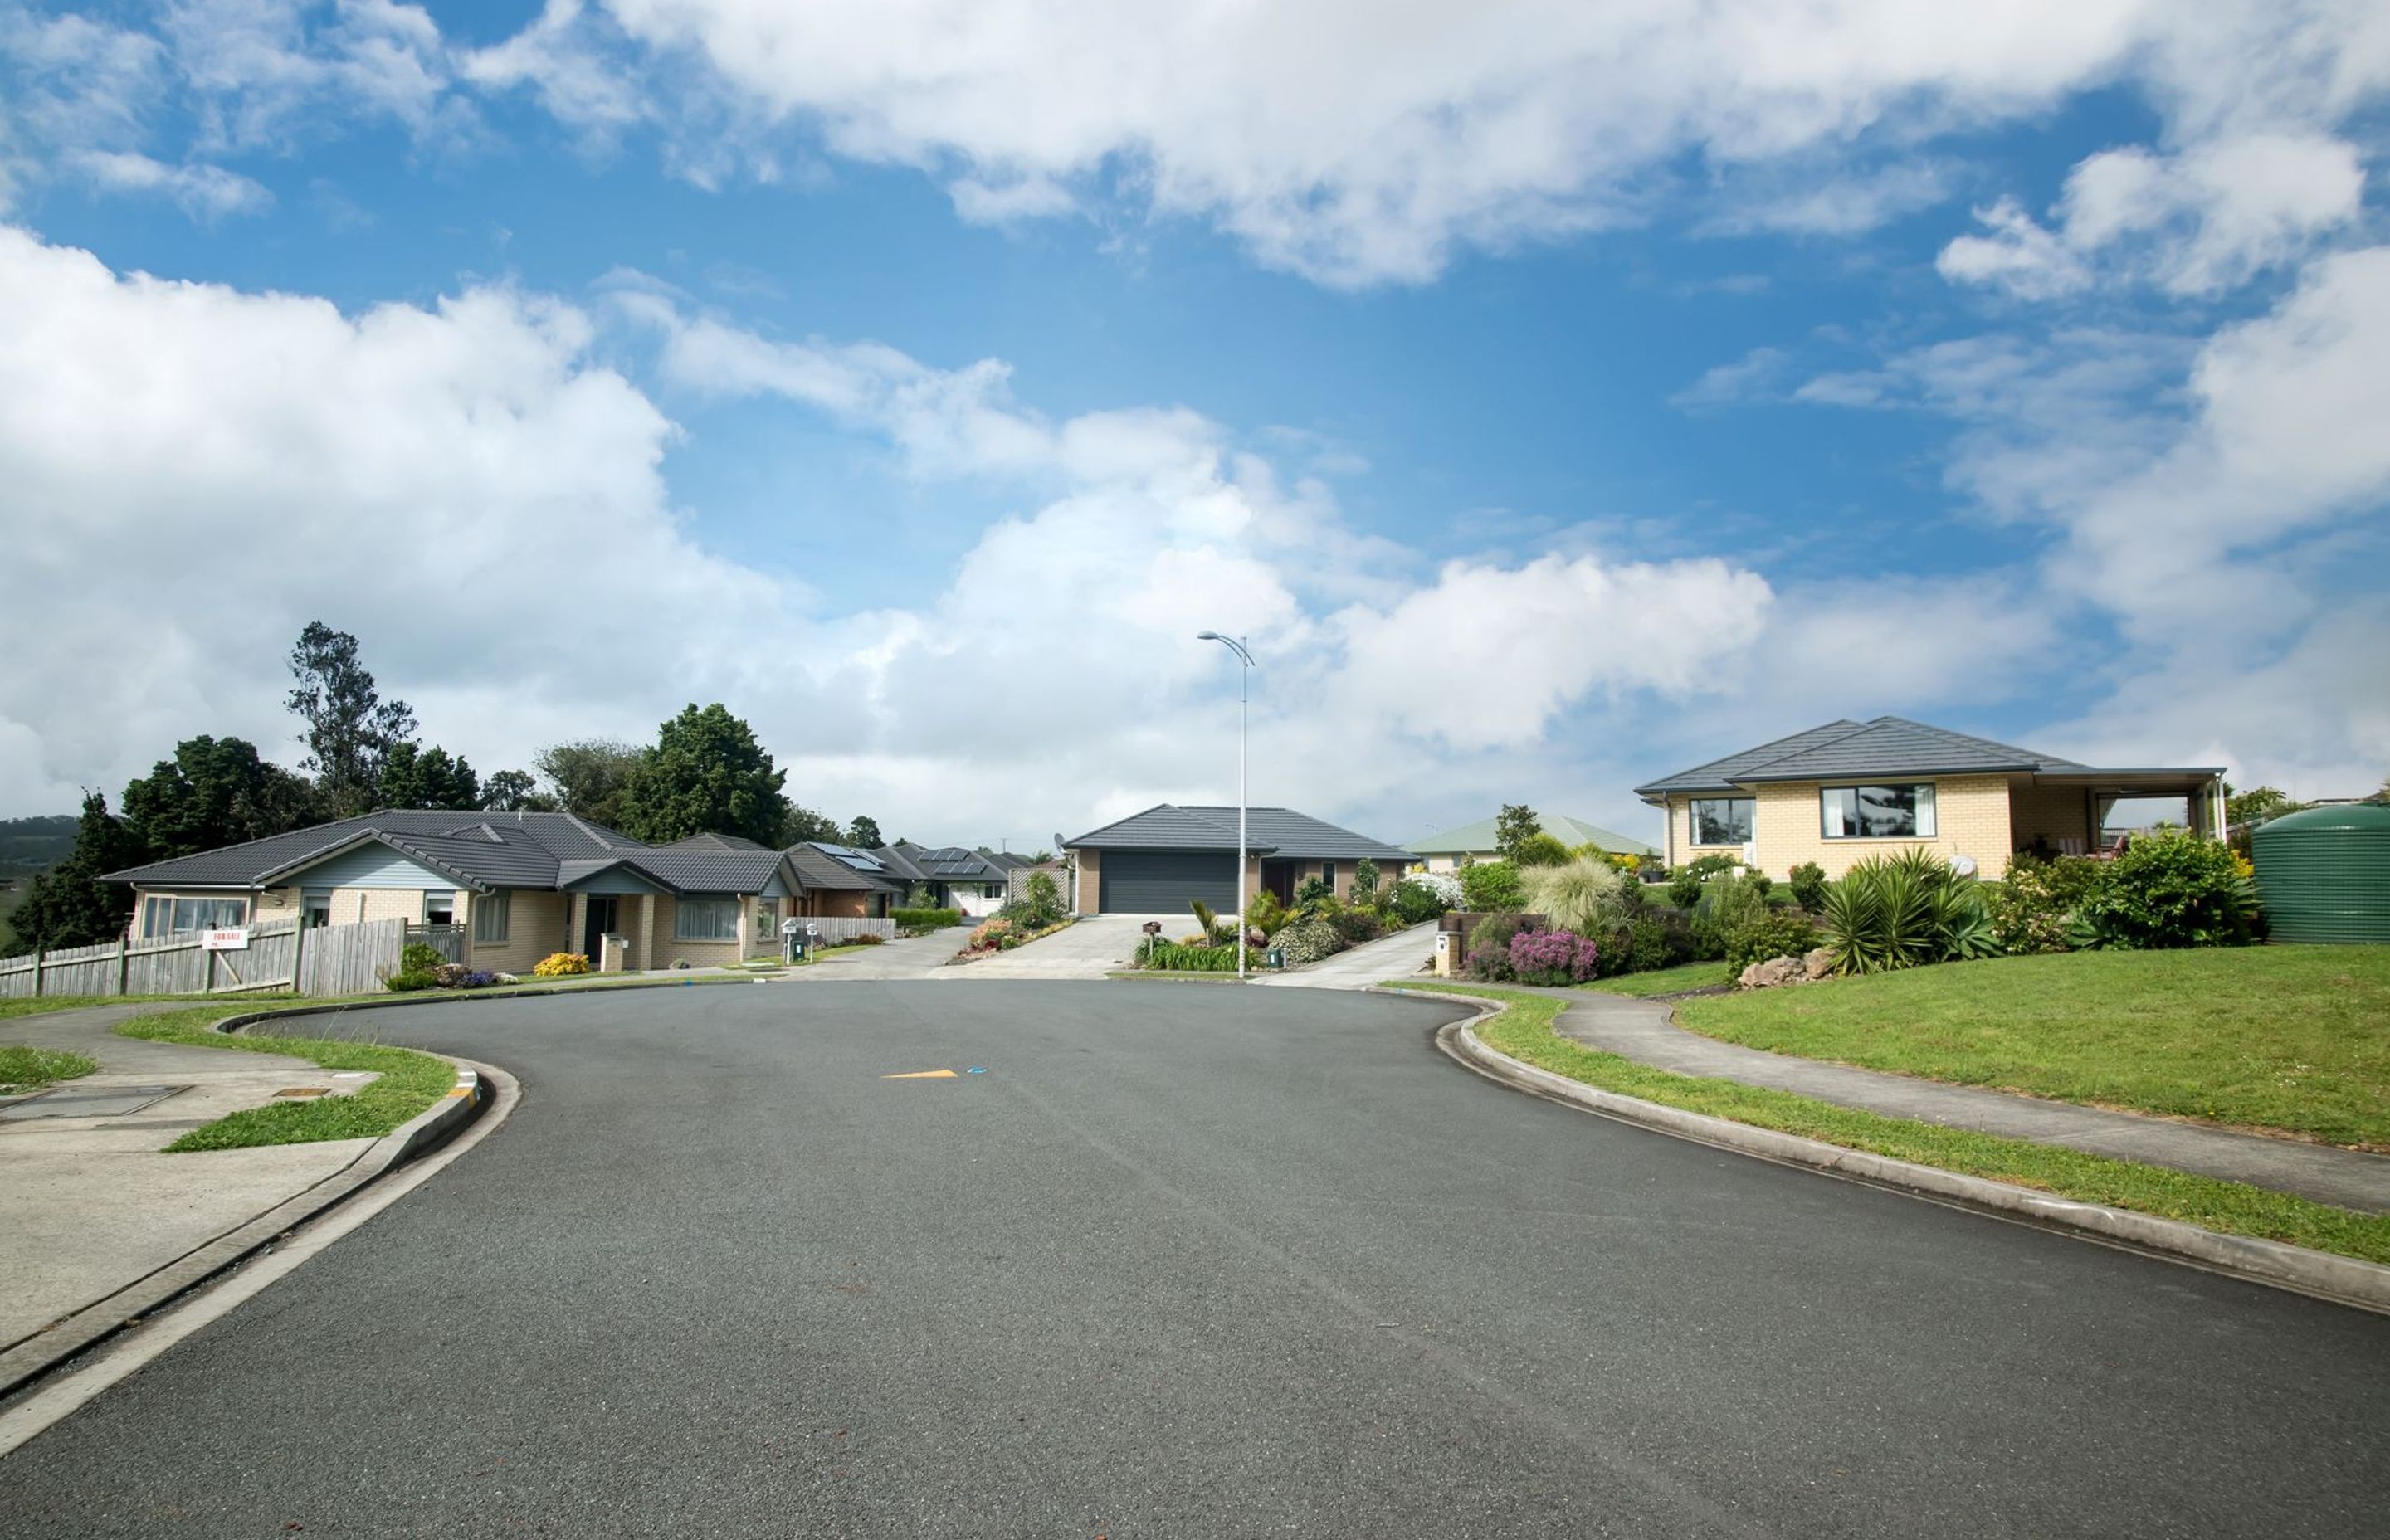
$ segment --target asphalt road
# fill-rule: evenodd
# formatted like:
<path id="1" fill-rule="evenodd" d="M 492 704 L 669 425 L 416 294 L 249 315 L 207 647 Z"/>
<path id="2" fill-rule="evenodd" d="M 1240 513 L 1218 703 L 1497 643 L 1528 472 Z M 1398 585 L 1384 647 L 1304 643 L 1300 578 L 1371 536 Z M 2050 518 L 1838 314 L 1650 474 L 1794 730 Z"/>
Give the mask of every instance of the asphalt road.
<path id="1" fill-rule="evenodd" d="M 1443 1007 L 1356 995 L 1192 985 L 866 983 L 637 992 L 360 1016 L 365 1031 L 504 1063 L 523 1078 L 525 1100 L 495 1136 L 381 1216 L 0 1463 L 0 1534 L 10 1535 L 663 1534 L 898 1536 L 2346 1535 L 2377 1532 L 2390 1494 L 2390 1321 L 1617 1125 L 1492 1086 L 1432 1051 Z M 889 1072 L 977 1066 L 953 1081 L 883 1081 Z"/>

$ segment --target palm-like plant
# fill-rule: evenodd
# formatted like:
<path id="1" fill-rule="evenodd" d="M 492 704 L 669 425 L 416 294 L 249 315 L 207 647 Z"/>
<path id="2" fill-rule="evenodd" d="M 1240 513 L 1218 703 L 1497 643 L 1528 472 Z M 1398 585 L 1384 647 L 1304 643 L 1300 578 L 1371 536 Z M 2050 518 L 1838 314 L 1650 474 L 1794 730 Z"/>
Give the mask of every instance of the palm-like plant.
<path id="1" fill-rule="evenodd" d="M 1823 897 L 1821 917 L 1825 945 L 1832 951 L 1835 971 L 1845 974 L 1886 971 L 1938 961 L 1987 956 L 1999 951 L 1986 907 L 1972 878 L 1962 876 L 1924 847 L 1911 847 L 1898 853 L 1858 861 Z"/>

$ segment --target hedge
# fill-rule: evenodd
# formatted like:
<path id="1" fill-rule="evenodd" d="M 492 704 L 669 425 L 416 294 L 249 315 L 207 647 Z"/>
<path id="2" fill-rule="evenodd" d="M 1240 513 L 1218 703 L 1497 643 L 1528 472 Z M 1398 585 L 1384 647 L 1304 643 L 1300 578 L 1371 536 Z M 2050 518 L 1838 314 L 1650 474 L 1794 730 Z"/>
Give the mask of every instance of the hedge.
<path id="1" fill-rule="evenodd" d="M 890 917 L 900 930 L 931 930 L 958 926 L 964 917 L 958 908 L 897 908 L 891 911 Z"/>

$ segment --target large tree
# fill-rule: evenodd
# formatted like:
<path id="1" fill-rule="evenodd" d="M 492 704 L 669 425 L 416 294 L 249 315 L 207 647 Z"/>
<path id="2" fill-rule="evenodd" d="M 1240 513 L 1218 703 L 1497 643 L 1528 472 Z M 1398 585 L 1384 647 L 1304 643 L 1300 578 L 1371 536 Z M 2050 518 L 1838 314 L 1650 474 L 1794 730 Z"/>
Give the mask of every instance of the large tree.
<path id="1" fill-rule="evenodd" d="M 740 836 L 765 844 L 779 843 L 792 809 L 782 790 L 785 777 L 747 724 L 718 702 L 700 709 L 693 703 L 661 725 L 657 746 L 630 776 L 621 799 L 621 828 L 635 838 L 660 843 L 706 832 Z"/>
<path id="2" fill-rule="evenodd" d="M 425 751 L 411 742 L 394 745 L 384 762 L 379 782 L 379 804 L 386 808 L 477 811 L 483 805 L 479 779 L 469 762 L 436 746 Z"/>
<path id="3" fill-rule="evenodd" d="M 587 739 L 548 746 L 534 757 L 535 769 L 555 788 L 562 811 L 609 828 L 621 828 L 623 798 L 633 776 L 648 757 L 649 750 L 609 739 Z"/>
<path id="4" fill-rule="evenodd" d="M 150 859 L 162 859 L 278 834 L 321 821 L 322 810 L 314 787 L 307 780 L 261 758 L 255 746 L 238 738 L 201 736 L 178 743 L 173 759 L 157 762 L 149 775 L 128 783 L 122 801 L 122 821 Z"/>
<path id="5" fill-rule="evenodd" d="M 131 890 L 125 885 L 100 881 L 101 875 L 144 863 L 148 853 L 136 835 L 110 814 L 102 793 L 86 791 L 73 851 L 55 866 L 32 878 L 26 899 L 9 916 L 10 955 L 109 942 L 125 933 L 132 908 Z"/>
<path id="6" fill-rule="evenodd" d="M 867 815 L 858 815 L 853 821 L 846 832 L 845 844 L 863 849 L 876 849 L 886 844 L 876 820 Z"/>
<path id="7" fill-rule="evenodd" d="M 560 804 L 558 798 L 538 789 L 535 778 L 531 773 L 517 769 L 508 769 L 493 773 L 482 780 L 481 807 L 487 811 L 501 813 L 557 811 Z"/>
<path id="8" fill-rule="evenodd" d="M 405 700 L 381 700 L 372 674 L 361 664 L 357 638 L 317 621 L 308 622 L 290 656 L 290 667 L 298 683 L 288 698 L 288 707 L 305 721 L 306 767 L 316 774 L 318 788 L 334 816 L 351 816 L 372 811 L 379 795 L 383 769 L 394 749 L 414 742 L 418 721 Z"/>
<path id="9" fill-rule="evenodd" d="M 1504 859 L 1516 862 L 1526 841 L 1542 830 L 1539 816 L 1532 808 L 1523 804 L 1504 804 L 1497 815 L 1495 843 L 1497 853 Z"/>
<path id="10" fill-rule="evenodd" d="M 817 811 L 791 802 L 776 840 L 768 841 L 782 849 L 799 842 L 855 843 L 834 821 Z"/>

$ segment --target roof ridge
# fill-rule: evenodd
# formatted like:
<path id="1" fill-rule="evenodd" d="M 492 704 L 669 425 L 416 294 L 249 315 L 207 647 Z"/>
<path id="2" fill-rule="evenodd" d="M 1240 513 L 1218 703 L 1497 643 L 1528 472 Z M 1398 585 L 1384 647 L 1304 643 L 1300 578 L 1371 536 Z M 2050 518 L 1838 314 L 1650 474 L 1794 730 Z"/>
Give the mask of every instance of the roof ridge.
<path id="1" fill-rule="evenodd" d="M 1764 759 L 1754 761 L 1741 767 L 1744 773 L 1754 772 L 1798 753 L 1806 753 L 1840 742 L 1890 720 L 1898 719 L 1881 717 L 1866 723 L 1857 723 L 1845 718 L 1780 738 L 1770 743 L 1760 746 L 1760 750 L 1774 749 L 1795 738 L 1837 726 L 1847 726 L 1850 730 L 1810 744 L 1805 744 L 1796 750 L 1786 750 Z M 1732 759 L 1743 756 L 1728 755 L 1721 759 Z M 1760 751 L 1746 751 L 1744 754 L 1754 753 Z M 1712 764 L 1721 763 L 1714 760 Z"/>

